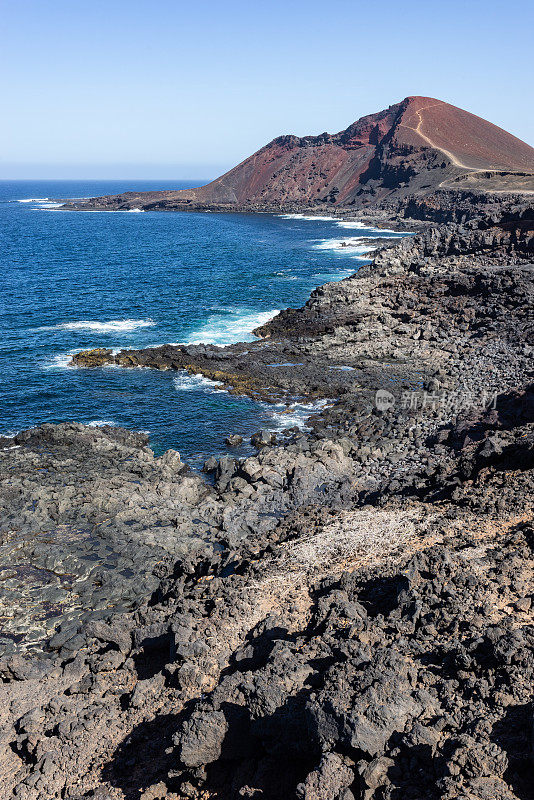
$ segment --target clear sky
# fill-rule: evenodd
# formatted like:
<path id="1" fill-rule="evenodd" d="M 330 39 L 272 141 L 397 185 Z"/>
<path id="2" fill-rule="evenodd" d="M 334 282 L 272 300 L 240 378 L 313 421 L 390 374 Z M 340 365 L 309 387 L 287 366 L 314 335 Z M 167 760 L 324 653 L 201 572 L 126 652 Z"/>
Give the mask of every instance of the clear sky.
<path id="1" fill-rule="evenodd" d="M 213 178 L 276 136 L 286 132 L 301 135 L 340 131 L 360 116 L 382 109 L 408 95 L 427 95 L 450 102 L 489 120 L 534 145 L 533 56 L 534 5 L 531 0 L 380 0 L 327 0 L 302 2 L 289 0 L 225 0 L 0 0 L 2 123 L 0 127 L 0 178 Z"/>

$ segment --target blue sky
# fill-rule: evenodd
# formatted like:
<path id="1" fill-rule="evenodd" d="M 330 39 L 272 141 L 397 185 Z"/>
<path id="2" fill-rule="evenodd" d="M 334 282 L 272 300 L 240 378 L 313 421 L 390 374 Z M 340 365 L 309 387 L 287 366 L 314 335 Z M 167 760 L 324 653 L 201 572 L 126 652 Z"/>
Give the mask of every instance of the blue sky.
<path id="1" fill-rule="evenodd" d="M 453 103 L 495 123 L 534 145 L 534 105 L 532 101 L 534 4 L 521 0 L 470 0 L 441 2 L 405 0 L 383 0 L 379 3 L 341 0 L 267 2 L 136 0 L 0 0 L 2 123 L 0 127 L 0 178 L 210 178 L 227 169 L 281 133 L 310 134 L 339 131 L 362 115 L 380 110 L 410 94 L 428 95 Z"/>

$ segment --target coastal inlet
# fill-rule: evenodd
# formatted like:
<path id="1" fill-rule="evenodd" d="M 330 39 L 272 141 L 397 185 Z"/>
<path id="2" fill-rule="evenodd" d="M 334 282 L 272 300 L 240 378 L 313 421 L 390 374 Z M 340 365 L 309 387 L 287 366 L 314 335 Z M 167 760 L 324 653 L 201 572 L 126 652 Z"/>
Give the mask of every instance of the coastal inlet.
<path id="1" fill-rule="evenodd" d="M 223 344 L 254 340 L 251 331 L 271 318 L 280 308 L 300 306 L 317 285 L 347 277 L 368 261 L 375 243 L 393 243 L 401 234 L 333 216 L 255 214 L 63 212 L 51 198 L 82 197 L 113 193 L 129 188 L 143 190 L 154 188 L 150 181 L 125 186 L 117 182 L 13 182 L 0 185 L 0 260 L 6 284 L 1 298 L 2 340 L 0 357 L 3 379 L 3 414 L 1 434 L 10 434 L 43 422 L 75 421 L 96 425 L 113 424 L 148 433 L 156 454 L 172 447 L 197 468 L 211 454 L 225 452 L 225 437 L 236 432 L 247 440 L 261 427 L 277 431 L 305 423 L 309 410 L 296 403 L 274 407 L 219 391 L 213 384 L 195 376 L 105 368 L 90 372 L 68 367 L 73 354 L 89 348 L 132 349 L 179 342 Z"/>

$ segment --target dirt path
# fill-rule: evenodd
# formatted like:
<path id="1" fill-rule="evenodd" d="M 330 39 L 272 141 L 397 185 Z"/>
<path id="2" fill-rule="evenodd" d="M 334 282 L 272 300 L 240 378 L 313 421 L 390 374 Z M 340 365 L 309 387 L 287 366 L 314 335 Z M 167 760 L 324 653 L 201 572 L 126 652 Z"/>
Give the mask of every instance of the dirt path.
<path id="1" fill-rule="evenodd" d="M 419 121 L 415 129 L 400 122 L 400 127 L 405 127 L 415 132 L 433 148 L 441 151 L 451 160 L 454 165 L 475 172 L 485 172 L 487 169 L 476 168 L 470 167 L 462 162 L 451 152 L 439 146 L 421 131 L 423 120 L 421 116 L 421 112 L 426 109 L 434 106 L 441 105 L 440 103 L 434 103 L 416 110 L 416 112 Z"/>
<path id="2" fill-rule="evenodd" d="M 422 132 L 421 127 L 423 123 L 421 112 L 426 109 L 434 106 L 441 105 L 440 103 L 434 103 L 422 107 L 415 112 L 418 118 L 418 125 L 414 128 L 399 122 L 399 127 L 404 127 L 413 131 L 419 135 L 429 146 L 441 152 L 451 161 L 453 165 L 469 171 L 469 175 L 480 173 L 485 173 L 494 171 L 500 171 L 499 167 L 493 166 L 482 168 L 471 167 L 459 160 L 451 151 L 439 146 L 426 135 Z M 533 190 L 523 189 L 506 189 L 504 190 L 490 190 L 494 193 L 506 193 L 511 192 L 515 194 L 534 194 Z M 440 188 L 447 184 L 447 178 L 439 184 Z"/>

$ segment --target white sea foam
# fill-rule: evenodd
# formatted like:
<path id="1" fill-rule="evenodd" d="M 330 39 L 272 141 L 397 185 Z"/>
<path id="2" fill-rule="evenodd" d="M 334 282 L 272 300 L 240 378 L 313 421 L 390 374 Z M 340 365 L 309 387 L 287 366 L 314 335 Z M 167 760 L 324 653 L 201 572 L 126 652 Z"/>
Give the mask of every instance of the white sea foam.
<path id="1" fill-rule="evenodd" d="M 86 320 L 63 323 L 53 326 L 46 326 L 36 329 L 38 331 L 46 331 L 65 330 L 77 332 L 89 331 L 99 333 L 125 333 L 134 331 L 143 328 L 152 327 L 157 324 L 151 319 L 140 320 L 132 319 L 125 319 L 123 320 L 95 321 Z"/>
<path id="2" fill-rule="evenodd" d="M 336 221 L 340 218 L 332 216 L 311 215 L 307 215 L 296 213 L 292 214 L 280 214 L 279 217 L 286 219 L 294 219 L 306 221 Z"/>
<path id="3" fill-rule="evenodd" d="M 211 380 L 201 375 L 197 374 L 191 375 L 184 372 L 172 379 L 177 391 L 221 391 L 222 383 Z"/>
<path id="4" fill-rule="evenodd" d="M 95 427 L 112 426 L 112 427 L 116 426 L 116 423 L 112 420 L 93 420 L 85 424 L 89 427 Z"/>
<path id="5" fill-rule="evenodd" d="M 118 209 L 114 210 L 108 209 L 95 209 L 77 208 L 75 210 L 77 214 L 81 213 L 110 214 L 133 213 L 144 213 L 145 210 L 137 208 L 131 209 Z M 70 209 L 66 208 L 65 211 L 70 211 Z"/>
<path id="6" fill-rule="evenodd" d="M 13 439 L 22 431 L 18 430 L 16 431 L 0 432 L 0 438 L 7 439 Z M 17 449 L 21 447 L 21 445 L 10 445 L 12 446 L 2 448 L 5 451 L 10 450 Z"/>
<path id="7" fill-rule="evenodd" d="M 360 220 L 347 220 L 339 217 L 322 215 L 308 215 L 295 213 L 293 214 L 279 214 L 280 217 L 286 219 L 295 219 L 309 221 L 330 221 L 335 223 L 337 227 L 352 230 L 357 230 L 364 231 L 368 233 L 375 233 L 391 239 L 391 235 L 413 235 L 413 232 L 403 231 L 397 231 L 390 229 L 373 227 Z"/>
<path id="8" fill-rule="evenodd" d="M 28 203 L 36 206 L 37 207 L 30 210 L 56 209 L 64 205 L 48 198 L 28 198 L 26 199 L 17 200 L 16 202 L 23 203 Z"/>
<path id="9" fill-rule="evenodd" d="M 279 313 L 279 309 L 261 312 L 253 312 L 249 309 L 237 309 L 223 318 L 219 315 L 212 315 L 201 327 L 190 333 L 185 343 L 190 344 L 210 344 L 225 345 L 254 339 L 251 333 L 255 328 L 266 323 Z"/>
<path id="10" fill-rule="evenodd" d="M 82 352 L 83 348 L 78 348 L 65 353 L 57 354 L 46 359 L 41 363 L 41 369 L 50 370 L 78 369 L 77 365 L 71 363 L 73 356 L 80 352 Z M 121 369 L 119 365 L 110 363 L 102 365 L 102 368 L 109 369 Z M 120 347 L 111 351 L 115 354 L 120 351 Z"/>
<path id="11" fill-rule="evenodd" d="M 357 220 L 340 220 L 336 223 L 338 227 L 353 230 L 355 229 L 369 233 L 376 233 L 381 234 L 385 237 L 390 238 L 395 238 L 387 235 L 407 235 L 411 232 L 401 231 L 395 231 L 390 229 L 380 228 L 369 226 L 362 222 Z"/>
<path id="12" fill-rule="evenodd" d="M 42 363 L 42 368 L 46 370 L 67 369 L 75 368 L 71 364 L 72 357 L 77 353 L 81 351 L 79 349 L 66 353 L 58 354 L 49 358 Z"/>
<path id="13" fill-rule="evenodd" d="M 349 237 L 341 239 L 335 238 L 316 240 L 313 246 L 315 249 L 339 251 L 339 252 L 355 254 L 362 254 L 374 251 L 376 248 L 369 245 L 363 245 L 362 243 L 366 237 Z"/>
<path id="14" fill-rule="evenodd" d="M 294 403 L 288 406 L 281 404 L 267 405 L 269 404 L 262 404 L 268 417 L 270 417 L 275 427 L 280 430 L 296 427 L 302 430 L 310 430 L 310 426 L 307 424 L 310 417 L 333 405 L 333 401 L 326 399 L 308 403 Z"/>
<path id="15" fill-rule="evenodd" d="M 34 204 L 38 207 L 31 210 L 45 210 L 61 208 L 64 204 L 56 202 L 47 198 L 28 198 L 18 200 L 15 202 Z M 144 213 L 144 209 L 138 208 L 113 210 L 95 209 L 83 209 L 76 209 L 85 213 Z M 72 198 L 79 200 L 88 198 Z"/>

